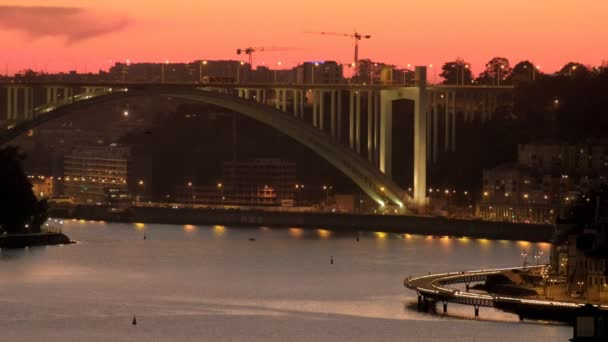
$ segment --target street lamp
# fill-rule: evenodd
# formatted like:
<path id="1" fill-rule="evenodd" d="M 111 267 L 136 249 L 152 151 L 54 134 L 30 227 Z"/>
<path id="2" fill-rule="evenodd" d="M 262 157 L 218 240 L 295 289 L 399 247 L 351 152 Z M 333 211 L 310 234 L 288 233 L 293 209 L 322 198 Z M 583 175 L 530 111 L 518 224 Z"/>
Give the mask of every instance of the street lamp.
<path id="1" fill-rule="evenodd" d="M 163 63 L 161 63 L 161 83 L 165 83 L 165 65 L 168 65 L 169 63 L 169 61 L 167 60 Z"/>
<path id="2" fill-rule="evenodd" d="M 280 62 L 279 60 L 277 63 L 277 68 L 275 68 L 274 73 L 274 82 L 276 85 L 277 81 L 277 70 L 282 64 L 281 60 Z"/>
<path id="3" fill-rule="evenodd" d="M 205 60 L 206 61 L 201 61 L 199 64 L 199 83 L 202 83 L 202 71 L 203 65 L 207 66 L 207 61 Z"/>
<path id="4" fill-rule="evenodd" d="M 523 268 L 526 269 L 527 265 L 527 255 L 528 255 L 525 249 L 523 249 L 521 255 L 523 259 Z"/>
<path id="5" fill-rule="evenodd" d="M 497 85 L 500 86 L 500 70 L 504 70 L 504 66 L 505 67 L 502 63 L 499 68 L 497 70 Z"/>
<path id="6" fill-rule="evenodd" d="M 315 82 L 314 77 L 315 79 L 316 68 L 320 65 L 318 64 L 320 63 L 316 62 L 312 65 L 311 66 L 311 84 L 314 84 Z"/>

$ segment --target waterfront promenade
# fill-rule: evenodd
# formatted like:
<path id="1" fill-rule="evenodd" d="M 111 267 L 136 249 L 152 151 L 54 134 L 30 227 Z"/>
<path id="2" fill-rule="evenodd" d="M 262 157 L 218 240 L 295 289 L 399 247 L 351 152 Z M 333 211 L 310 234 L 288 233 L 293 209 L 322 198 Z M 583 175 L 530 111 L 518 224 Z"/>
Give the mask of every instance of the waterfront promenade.
<path id="1" fill-rule="evenodd" d="M 257 226 L 280 227 L 317 228 L 330 229 L 338 233 L 355 234 L 359 231 L 384 232 L 388 233 L 462 237 L 517 241 L 542 242 L 550 242 L 553 235 L 553 226 L 533 224 L 488 221 L 412 215 L 374 215 L 366 214 L 274 212 L 255 210 L 232 210 L 192 208 L 132 207 L 122 212 L 115 212 L 109 207 L 80 205 L 66 208 L 51 208 L 51 215 L 55 217 L 118 222 L 176 224 L 224 225 L 229 226 Z"/>
<path id="2" fill-rule="evenodd" d="M 443 306 L 443 314 L 447 314 L 448 303 L 453 303 L 473 306 L 475 318 L 479 318 L 479 307 L 492 307 L 519 315 L 521 321 L 526 318 L 557 321 L 571 323 L 574 318 L 575 311 L 586 304 L 582 302 L 572 302 L 543 299 L 476 293 L 467 291 L 471 283 L 485 282 L 489 276 L 512 271 L 539 271 L 547 265 L 534 266 L 470 271 L 433 274 L 416 277 L 409 277 L 404 280 L 404 286 L 418 293 L 418 310 L 426 311 L 437 302 L 441 302 Z M 456 284 L 465 284 L 467 290 L 463 291 L 448 286 Z M 608 305 L 595 305 L 601 309 L 608 310 Z"/>

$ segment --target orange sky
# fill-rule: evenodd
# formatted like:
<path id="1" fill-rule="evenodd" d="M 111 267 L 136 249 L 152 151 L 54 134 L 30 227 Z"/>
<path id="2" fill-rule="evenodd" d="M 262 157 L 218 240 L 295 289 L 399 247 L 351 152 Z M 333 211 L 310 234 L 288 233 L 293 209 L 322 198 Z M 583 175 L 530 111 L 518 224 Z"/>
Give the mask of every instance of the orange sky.
<path id="1" fill-rule="evenodd" d="M 15 0 L 0 0 L 0 73 L 4 74 L 6 64 L 10 73 L 28 67 L 53 71 L 74 69 L 92 71 L 109 66 L 109 61 L 187 61 L 197 59 L 236 59 L 235 48 L 253 46 L 285 47 L 287 51 L 258 53 L 253 64 L 263 63 L 273 66 L 279 60 L 289 66 L 305 60 L 335 60 L 349 64 L 353 59 L 353 44 L 350 39 L 312 34 L 320 31 L 351 32 L 355 28 L 374 37 L 361 43 L 360 56 L 401 66 L 439 64 L 457 57 L 465 58 L 477 73 L 492 56 L 508 57 L 513 64 L 522 59 L 530 59 L 547 71 L 553 71 L 570 60 L 595 65 L 608 58 L 608 26 L 603 18 L 608 12 L 608 0 L 507 0 L 499 3 L 487 0 L 327 0 L 290 1 L 286 0 L 226 0 L 220 1 L 198 0 Z M 61 8 L 40 8 L 36 6 Z"/>

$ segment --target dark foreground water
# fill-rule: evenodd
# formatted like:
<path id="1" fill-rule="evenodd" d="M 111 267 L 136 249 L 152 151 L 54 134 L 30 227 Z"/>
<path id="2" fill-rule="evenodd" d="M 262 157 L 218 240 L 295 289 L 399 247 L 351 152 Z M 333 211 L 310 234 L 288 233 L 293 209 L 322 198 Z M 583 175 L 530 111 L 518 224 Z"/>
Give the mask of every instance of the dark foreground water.
<path id="1" fill-rule="evenodd" d="M 513 266 L 521 263 L 521 252 L 524 247 L 531 256 L 538 249 L 547 257 L 549 245 L 468 239 L 433 239 L 422 236 L 388 235 L 383 233 L 363 234 L 358 243 L 353 235 L 337 236 L 326 230 L 285 229 L 115 224 L 69 221 L 64 226 L 64 231 L 79 244 L 14 251 L 2 250 L 0 258 L 0 341 L 339 341 L 515 341 L 518 337 L 532 341 L 567 341 L 572 334 L 569 327 L 553 324 L 519 323 L 513 315 L 481 308 L 481 321 L 472 320 L 474 308 L 450 304 L 450 318 L 418 313 L 408 307 L 416 300 L 415 293 L 403 288 L 404 276 L 435 272 Z M 130 323 L 135 313 L 138 324 L 134 326 Z"/>

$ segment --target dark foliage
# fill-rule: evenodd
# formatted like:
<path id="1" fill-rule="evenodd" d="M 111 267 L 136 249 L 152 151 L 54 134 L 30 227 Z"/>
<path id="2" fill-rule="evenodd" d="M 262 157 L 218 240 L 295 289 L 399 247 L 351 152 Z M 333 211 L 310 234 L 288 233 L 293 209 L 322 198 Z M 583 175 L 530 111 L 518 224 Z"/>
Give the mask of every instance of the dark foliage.
<path id="1" fill-rule="evenodd" d="M 32 185 L 25 174 L 23 168 L 24 155 L 19 152 L 16 147 L 8 147 L 0 149 L 0 230 L 9 233 L 40 232 L 40 228 L 47 218 L 47 205 L 46 200 L 38 201 L 32 190 Z"/>

